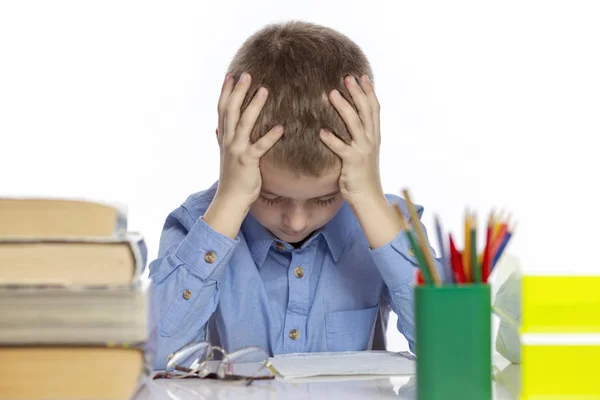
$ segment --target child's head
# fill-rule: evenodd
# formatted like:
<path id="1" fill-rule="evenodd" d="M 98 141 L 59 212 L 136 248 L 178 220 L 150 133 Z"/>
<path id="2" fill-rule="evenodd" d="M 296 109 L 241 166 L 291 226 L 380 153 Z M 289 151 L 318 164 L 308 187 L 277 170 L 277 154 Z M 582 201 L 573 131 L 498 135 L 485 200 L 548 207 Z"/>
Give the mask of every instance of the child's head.
<path id="1" fill-rule="evenodd" d="M 339 163 L 338 157 L 322 144 L 319 138 L 320 128 L 327 128 L 349 144 L 350 136 L 343 120 L 328 100 L 328 93 L 335 88 L 355 107 L 343 80 L 349 73 L 358 78 L 366 73 L 373 81 L 369 62 L 361 49 L 347 37 L 329 28 L 304 22 L 293 21 L 281 24 L 270 25 L 260 30 L 246 40 L 232 60 L 228 70 L 237 80 L 244 70 L 252 76 L 252 83 L 241 109 L 243 113 L 261 85 L 269 90 L 269 97 L 258 118 L 251 134 L 251 141 L 255 142 L 277 124 L 284 126 L 284 137 L 262 158 L 280 168 L 287 169 L 297 174 L 318 176 Z"/>
<path id="2" fill-rule="evenodd" d="M 342 204 L 338 183 L 341 164 L 339 158 L 320 141 L 319 133 L 322 128 L 328 129 L 349 144 L 350 136 L 344 121 L 328 100 L 328 93 L 335 88 L 356 109 L 355 105 L 343 81 L 344 77 L 350 74 L 357 78 L 365 74 L 372 76 L 370 65 L 362 50 L 352 41 L 340 33 L 328 28 L 305 22 L 292 21 L 268 26 L 255 33 L 240 48 L 230 64 L 229 71 L 237 80 L 243 71 L 252 75 L 252 83 L 241 109 L 242 114 L 260 87 L 266 87 L 269 91 L 269 97 L 258 118 L 251 134 L 251 141 L 255 142 L 277 124 L 284 126 L 284 135 L 261 159 L 261 172 L 263 179 L 261 198 L 252 206 L 251 212 L 261 223 L 281 239 L 290 242 L 298 242 L 331 220 Z"/>

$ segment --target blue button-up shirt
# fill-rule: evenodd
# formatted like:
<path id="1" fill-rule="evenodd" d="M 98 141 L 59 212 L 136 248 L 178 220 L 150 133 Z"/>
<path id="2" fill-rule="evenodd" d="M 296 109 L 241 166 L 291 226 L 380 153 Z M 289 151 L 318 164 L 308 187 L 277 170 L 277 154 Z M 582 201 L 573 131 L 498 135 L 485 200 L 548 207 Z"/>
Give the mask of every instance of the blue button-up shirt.
<path id="1" fill-rule="evenodd" d="M 345 203 L 330 222 L 315 232 L 298 248 L 280 241 L 249 214 L 245 219 L 235 241 L 215 231 L 201 218 L 215 195 L 215 184 L 208 190 L 194 194 L 168 216 L 162 233 L 158 258 L 150 264 L 151 287 L 157 327 L 155 369 L 164 369 L 168 355 L 191 341 L 207 340 L 229 352 L 250 345 L 263 347 L 271 354 L 299 352 L 365 350 L 373 348 L 375 332 L 385 333 L 390 306 L 398 316 L 397 328 L 407 339 L 410 349 L 414 351 L 413 287 L 416 262 L 405 233 L 401 232 L 392 241 L 373 251 L 349 205 Z M 387 195 L 388 201 L 397 202 L 408 219 L 405 202 L 397 196 Z M 296 267 L 302 267 L 303 274 L 295 274 Z M 216 257 L 204 257 L 211 251 Z M 424 209 L 418 207 L 419 217 Z"/>

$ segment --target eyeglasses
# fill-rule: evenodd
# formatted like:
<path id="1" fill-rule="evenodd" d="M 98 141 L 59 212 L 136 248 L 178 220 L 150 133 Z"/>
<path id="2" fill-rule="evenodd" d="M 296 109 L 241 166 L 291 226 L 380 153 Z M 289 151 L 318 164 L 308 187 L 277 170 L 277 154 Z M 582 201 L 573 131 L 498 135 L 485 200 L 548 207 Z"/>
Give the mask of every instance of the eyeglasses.
<path id="1" fill-rule="evenodd" d="M 153 379 L 164 378 L 171 378 L 180 379 L 187 378 L 218 379 L 230 381 L 238 381 L 245 380 L 247 386 L 255 380 L 273 379 L 278 373 L 270 362 L 268 353 L 263 348 L 255 346 L 247 347 L 228 353 L 220 347 L 211 345 L 207 342 L 191 342 L 168 356 L 165 371 L 155 375 Z M 272 374 L 256 376 L 265 369 Z M 215 360 L 216 352 L 222 356 L 222 360 Z M 214 372 L 214 365 L 217 364 L 216 372 Z"/>

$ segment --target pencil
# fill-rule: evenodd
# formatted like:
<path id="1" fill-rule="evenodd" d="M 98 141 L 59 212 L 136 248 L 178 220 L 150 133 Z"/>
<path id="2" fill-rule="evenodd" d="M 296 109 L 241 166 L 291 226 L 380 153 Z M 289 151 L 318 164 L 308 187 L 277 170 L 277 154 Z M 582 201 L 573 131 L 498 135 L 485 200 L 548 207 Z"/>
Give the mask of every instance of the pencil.
<path id="1" fill-rule="evenodd" d="M 421 270 L 420 268 L 417 272 L 417 284 L 419 285 L 423 285 L 425 283 L 423 278 L 422 275 Z"/>
<path id="2" fill-rule="evenodd" d="M 422 251 L 425 259 L 427 268 L 428 268 L 434 284 L 438 285 L 441 283 L 439 275 L 434 262 L 433 257 L 429 249 L 427 238 L 424 233 L 421 227 L 420 221 L 415 208 L 411 200 L 407 189 L 404 189 L 403 192 L 409 213 L 413 222 L 413 226 L 422 247 Z"/>
<path id="3" fill-rule="evenodd" d="M 444 244 L 441 226 L 438 215 L 433 218 L 435 219 L 436 231 L 439 246 L 440 250 L 441 262 L 444 269 L 445 278 L 451 283 L 453 282 L 452 275 L 453 275 L 449 264 L 449 258 Z"/>
<path id="4" fill-rule="evenodd" d="M 491 248 L 490 250 L 490 254 L 492 258 L 496 258 L 495 257 L 500 247 L 503 242 L 508 229 L 506 223 L 502 223 L 498 233 L 497 235 L 492 242 Z"/>
<path id="5" fill-rule="evenodd" d="M 493 237 L 495 217 L 494 210 L 491 210 L 488 219 L 488 225 L 486 228 L 486 239 L 484 245 L 484 252 L 478 255 L 478 261 L 479 263 L 483 263 L 483 260 L 485 253 L 485 248 L 487 248 L 488 243 Z M 490 238 L 488 241 L 487 236 L 487 228 L 490 228 L 490 224 L 491 224 L 490 234 Z"/>
<path id="6" fill-rule="evenodd" d="M 490 260 L 491 241 L 494 219 L 494 215 L 492 210 L 489 217 L 486 232 L 486 238 L 485 245 L 483 253 L 482 266 L 482 281 L 486 283 L 491 271 Z"/>
<path id="7" fill-rule="evenodd" d="M 508 230 L 506 234 L 502 243 L 498 249 L 498 250 L 494 256 L 492 264 L 492 268 L 495 267 L 496 263 L 498 262 L 508 243 L 513 234 L 516 227 L 516 223 L 510 230 Z"/>
<path id="8" fill-rule="evenodd" d="M 493 240 L 495 240 L 497 237 L 499 233 L 504 212 L 502 209 L 496 217 L 495 216 L 495 221 L 493 226 L 492 239 Z"/>
<path id="9" fill-rule="evenodd" d="M 465 283 L 467 282 L 466 278 L 464 274 L 464 269 L 462 263 L 461 255 L 457 249 L 451 233 L 449 235 L 450 254 L 451 260 L 451 265 L 454 275 L 456 283 Z"/>
<path id="10" fill-rule="evenodd" d="M 470 233 L 470 244 L 471 268 L 473 276 L 472 282 L 481 283 L 481 267 L 479 264 L 477 254 L 477 222 L 475 214 L 471 214 Z"/>
<path id="11" fill-rule="evenodd" d="M 462 255 L 462 263 L 467 281 L 472 282 L 472 274 L 471 257 L 470 252 L 471 248 L 470 243 L 470 214 L 467 209 L 465 212 L 464 237 L 464 247 Z"/>
<path id="12" fill-rule="evenodd" d="M 433 280 L 429 270 L 428 271 L 427 265 L 420 248 L 415 237 L 398 204 L 396 203 L 394 207 L 399 217 L 401 224 L 401 228 L 405 231 L 411 245 L 414 250 L 417 261 L 424 280 L 427 284 L 431 284 Z"/>

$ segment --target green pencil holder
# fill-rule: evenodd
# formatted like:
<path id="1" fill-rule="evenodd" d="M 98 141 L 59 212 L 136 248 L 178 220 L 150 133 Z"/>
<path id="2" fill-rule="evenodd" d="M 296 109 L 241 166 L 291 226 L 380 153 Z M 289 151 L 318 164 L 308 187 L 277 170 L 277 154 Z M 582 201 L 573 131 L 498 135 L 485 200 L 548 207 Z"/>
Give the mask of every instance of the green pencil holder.
<path id="1" fill-rule="evenodd" d="M 492 398 L 491 331 L 491 295 L 490 286 L 485 284 L 451 286 L 415 286 L 415 317 L 417 369 L 417 400 L 486 400 Z"/>

